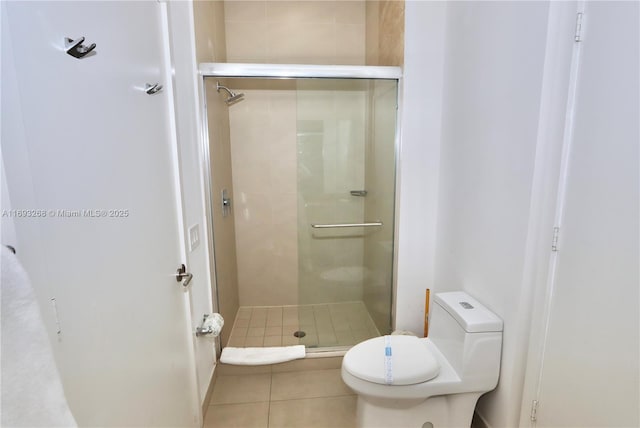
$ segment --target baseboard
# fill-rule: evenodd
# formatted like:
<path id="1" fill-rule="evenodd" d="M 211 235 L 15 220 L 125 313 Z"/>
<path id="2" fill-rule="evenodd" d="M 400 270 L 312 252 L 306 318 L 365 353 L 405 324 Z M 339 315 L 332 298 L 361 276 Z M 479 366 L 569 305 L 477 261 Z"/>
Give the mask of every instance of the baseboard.
<path id="1" fill-rule="evenodd" d="M 203 422 L 206 415 L 208 409 L 214 385 L 217 378 L 218 372 L 215 365 L 204 399 L 202 403 L 202 408 Z"/>

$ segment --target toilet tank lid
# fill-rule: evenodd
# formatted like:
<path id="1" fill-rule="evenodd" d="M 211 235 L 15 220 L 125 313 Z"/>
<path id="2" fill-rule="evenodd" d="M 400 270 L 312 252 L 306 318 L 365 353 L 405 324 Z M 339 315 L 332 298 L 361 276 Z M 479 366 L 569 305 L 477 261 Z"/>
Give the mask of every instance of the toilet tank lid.
<path id="1" fill-rule="evenodd" d="M 435 293 L 435 303 L 439 305 L 449 313 L 460 325 L 465 331 L 470 333 L 487 332 L 501 332 L 503 329 L 503 321 L 499 317 L 466 293 L 461 291 L 455 292 Z"/>

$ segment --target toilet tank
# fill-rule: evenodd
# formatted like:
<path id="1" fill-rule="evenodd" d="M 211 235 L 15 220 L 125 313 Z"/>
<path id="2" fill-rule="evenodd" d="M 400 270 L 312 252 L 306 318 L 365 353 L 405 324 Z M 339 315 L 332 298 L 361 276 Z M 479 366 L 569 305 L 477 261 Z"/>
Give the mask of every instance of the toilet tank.
<path id="1" fill-rule="evenodd" d="M 501 353 L 503 322 L 499 317 L 466 293 L 458 291 L 435 294 L 433 309 L 430 316 L 429 337 L 453 367 L 463 381 L 476 384 L 480 387 L 492 389 L 496 386 L 499 373 Z"/>

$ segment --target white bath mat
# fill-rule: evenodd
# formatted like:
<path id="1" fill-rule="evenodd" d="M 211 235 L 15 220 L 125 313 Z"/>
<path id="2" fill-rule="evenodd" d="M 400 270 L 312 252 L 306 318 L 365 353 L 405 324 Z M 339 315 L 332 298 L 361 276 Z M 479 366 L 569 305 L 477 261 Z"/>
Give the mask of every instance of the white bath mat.
<path id="1" fill-rule="evenodd" d="M 231 347 L 224 347 L 219 361 L 226 364 L 239 365 L 262 365 L 279 363 L 299 359 L 305 357 L 305 345 L 293 345 L 295 346 L 271 347 L 247 347 L 243 348 Z"/>

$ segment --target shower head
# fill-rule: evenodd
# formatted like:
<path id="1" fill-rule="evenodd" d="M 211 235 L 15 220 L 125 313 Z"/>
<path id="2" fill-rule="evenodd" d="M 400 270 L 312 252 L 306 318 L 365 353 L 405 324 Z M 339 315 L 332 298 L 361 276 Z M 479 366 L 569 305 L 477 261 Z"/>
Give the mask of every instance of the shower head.
<path id="1" fill-rule="evenodd" d="M 228 104 L 226 105 L 231 105 L 244 99 L 244 93 L 238 93 L 233 95 L 225 101 Z"/>
<path id="2" fill-rule="evenodd" d="M 229 95 L 229 97 L 225 101 L 227 105 L 231 105 L 242 100 L 244 98 L 244 94 L 242 93 L 236 93 L 228 88 L 224 86 L 219 84 L 219 82 L 216 82 L 216 89 L 219 93 L 221 88 L 222 89 L 226 91 Z"/>

